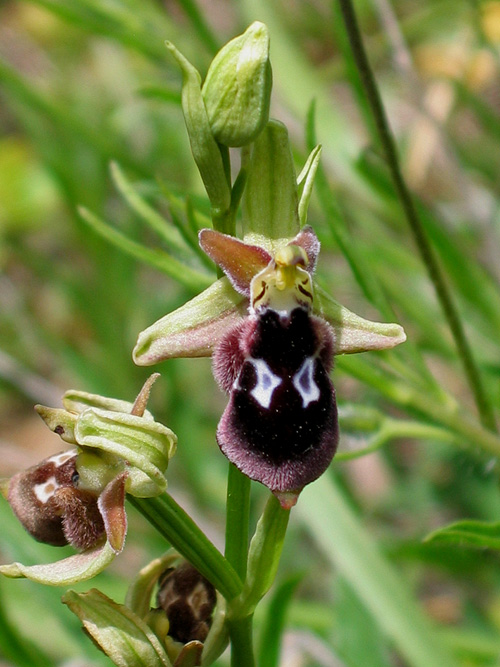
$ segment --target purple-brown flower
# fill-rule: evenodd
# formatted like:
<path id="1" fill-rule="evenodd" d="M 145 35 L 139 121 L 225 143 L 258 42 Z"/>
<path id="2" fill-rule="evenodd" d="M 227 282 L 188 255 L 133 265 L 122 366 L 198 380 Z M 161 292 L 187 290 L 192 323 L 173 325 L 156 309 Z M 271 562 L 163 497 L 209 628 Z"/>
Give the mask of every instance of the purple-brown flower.
<path id="1" fill-rule="evenodd" d="M 292 507 L 304 486 L 321 475 L 332 460 L 338 441 L 338 422 L 334 388 L 329 376 L 333 363 L 334 337 L 331 327 L 323 320 L 312 314 L 313 296 L 312 274 L 320 245 L 311 228 L 307 226 L 295 239 L 278 249 L 274 256 L 258 246 L 252 246 L 210 230 L 203 230 L 200 235 L 200 243 L 207 254 L 222 267 L 234 288 L 249 299 L 249 314 L 226 333 L 215 348 L 213 358 L 214 375 L 221 388 L 229 394 L 229 401 L 217 428 L 217 440 L 223 454 L 247 476 L 264 484 L 278 497 L 283 507 Z M 253 256 L 253 261 L 244 263 L 240 260 L 244 254 Z"/>

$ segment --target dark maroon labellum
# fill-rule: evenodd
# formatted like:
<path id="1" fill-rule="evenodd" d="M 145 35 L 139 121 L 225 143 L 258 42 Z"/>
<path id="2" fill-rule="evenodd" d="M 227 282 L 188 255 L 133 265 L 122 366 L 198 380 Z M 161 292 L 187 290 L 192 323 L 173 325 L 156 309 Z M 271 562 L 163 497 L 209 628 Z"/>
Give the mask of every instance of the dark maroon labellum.
<path id="1" fill-rule="evenodd" d="M 214 354 L 214 374 L 222 388 L 230 393 L 230 399 L 218 427 L 217 438 L 222 451 L 244 474 L 264 484 L 274 492 L 298 492 L 307 484 L 319 477 L 329 465 L 336 449 L 338 438 L 338 422 L 334 388 L 329 376 L 333 358 L 333 335 L 328 323 L 310 314 L 306 308 L 298 307 L 286 314 L 266 307 L 255 312 L 230 331 L 219 345 Z"/>
<path id="2" fill-rule="evenodd" d="M 76 467 L 77 454 L 75 450 L 70 450 L 45 459 L 37 465 L 12 477 L 9 484 L 8 499 L 14 512 L 27 531 L 38 541 L 57 546 L 71 544 L 77 548 L 84 549 L 94 545 L 104 533 L 104 524 L 97 503 L 97 499 L 95 495 L 77 488 L 78 478 Z"/>

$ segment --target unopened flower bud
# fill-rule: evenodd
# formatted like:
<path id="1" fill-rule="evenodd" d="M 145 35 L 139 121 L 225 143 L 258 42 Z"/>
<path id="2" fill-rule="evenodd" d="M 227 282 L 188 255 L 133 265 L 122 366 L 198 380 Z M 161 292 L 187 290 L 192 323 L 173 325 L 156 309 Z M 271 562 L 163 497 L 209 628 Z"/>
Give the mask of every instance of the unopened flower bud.
<path id="1" fill-rule="evenodd" d="M 210 65 L 202 90 L 211 130 L 217 141 L 223 145 L 236 147 L 247 145 L 255 139 L 268 121 L 272 76 L 269 58 L 269 37 L 267 28 L 263 23 L 254 22 L 243 34 L 233 39 L 220 50 Z"/>

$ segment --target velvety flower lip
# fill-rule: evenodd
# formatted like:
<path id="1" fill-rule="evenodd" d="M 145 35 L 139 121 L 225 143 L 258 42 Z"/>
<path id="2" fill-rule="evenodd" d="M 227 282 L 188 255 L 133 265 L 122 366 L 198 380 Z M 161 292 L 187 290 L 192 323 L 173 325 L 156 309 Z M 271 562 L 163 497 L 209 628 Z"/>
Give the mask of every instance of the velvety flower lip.
<path id="1" fill-rule="evenodd" d="M 166 489 L 165 473 L 169 459 L 175 451 L 176 437 L 171 430 L 156 421 L 146 409 L 150 388 L 158 374 L 154 374 L 145 384 L 134 404 L 78 391 L 67 392 L 63 398 L 64 410 L 37 406 L 37 410 L 49 427 L 73 447 L 48 458 L 37 465 L 2 482 L 0 488 L 25 529 L 37 540 L 56 546 L 71 545 L 82 552 L 55 563 L 29 566 L 18 563 L 0 566 L 0 573 L 10 577 L 24 577 L 50 585 L 67 585 L 90 578 L 106 567 L 123 548 L 127 531 L 125 504 L 126 492 L 143 498 L 158 495 Z"/>

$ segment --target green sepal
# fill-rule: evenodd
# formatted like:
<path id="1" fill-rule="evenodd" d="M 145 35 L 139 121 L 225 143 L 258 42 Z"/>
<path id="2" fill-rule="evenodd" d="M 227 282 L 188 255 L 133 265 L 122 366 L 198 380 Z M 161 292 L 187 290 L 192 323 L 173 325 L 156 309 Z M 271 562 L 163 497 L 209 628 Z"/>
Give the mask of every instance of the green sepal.
<path id="1" fill-rule="evenodd" d="M 227 278 L 223 277 L 215 282 L 203 292 L 173 312 L 166 315 L 139 334 L 133 353 L 134 362 L 141 366 L 152 365 L 169 358 L 182 357 L 205 357 L 211 355 L 216 344 L 232 324 L 236 323 L 241 316 L 246 314 L 247 302 L 244 297 L 233 289 Z"/>
<path id="2" fill-rule="evenodd" d="M 50 430 L 58 434 L 63 441 L 73 445 L 77 444 L 75 437 L 74 431 L 77 419 L 77 415 L 64 409 L 47 407 L 42 405 L 35 405 L 35 410 L 44 421 Z"/>
<path id="3" fill-rule="evenodd" d="M 85 630 L 92 638 L 95 644 L 119 667 L 141 666 L 148 667 L 173 667 L 165 650 L 154 633 L 143 620 L 126 607 L 115 602 L 96 589 L 92 589 L 85 593 L 77 593 L 69 590 L 61 599 L 81 621 Z"/>
<path id="4" fill-rule="evenodd" d="M 329 322 L 333 329 L 335 342 L 334 349 L 334 354 L 351 354 L 368 351 L 388 349 L 395 347 L 407 339 L 403 327 L 395 323 L 383 323 L 367 320 L 357 315 L 337 302 L 322 288 L 315 284 L 314 296 L 314 312 Z"/>
<path id="5" fill-rule="evenodd" d="M 167 484 L 164 475 L 170 458 L 175 453 L 177 438 L 169 428 L 155 421 L 146 421 L 141 417 L 135 415 L 96 408 L 89 408 L 79 415 L 75 430 L 78 445 L 83 448 L 98 449 L 108 455 L 102 459 L 102 475 L 109 475 L 109 465 L 114 460 L 109 455 L 118 457 L 116 464 L 125 466 L 129 474 L 126 486 L 127 492 L 138 497 L 153 497 L 165 491 Z M 76 463 L 84 489 L 86 483 L 92 483 L 99 470 L 89 470 L 88 465 L 82 465 L 80 458 Z M 115 467 L 114 472 L 119 472 Z"/>
<path id="6" fill-rule="evenodd" d="M 125 600 L 125 605 L 141 618 L 145 618 L 149 612 L 151 607 L 151 597 L 155 586 L 162 573 L 169 568 L 174 567 L 183 559 L 175 550 L 171 549 L 167 553 L 160 557 L 155 559 L 142 568 L 128 588 Z"/>
<path id="7" fill-rule="evenodd" d="M 243 236 L 245 241 L 257 245 L 265 245 L 265 239 L 293 238 L 300 231 L 296 177 L 287 129 L 280 121 L 270 120 L 255 142 L 248 168 L 248 178 L 242 201 L 243 219 Z"/>
<path id="8" fill-rule="evenodd" d="M 226 621 L 226 609 L 227 603 L 223 596 L 217 591 L 217 600 L 215 609 L 213 615 L 210 630 L 203 644 L 202 665 L 212 665 L 215 661 L 225 650 L 229 642 L 229 636 Z"/>
<path id="9" fill-rule="evenodd" d="M 268 121 L 271 89 L 272 85 L 272 75 L 269 57 L 269 36 L 267 28 L 264 24 L 256 21 L 242 34 L 228 42 L 217 54 L 210 65 L 202 90 L 209 121 L 213 135 L 218 142 L 226 146 L 239 147 L 253 142 Z"/>
<path id="10" fill-rule="evenodd" d="M 202 664 L 201 659 L 204 644 L 197 640 L 193 640 L 184 645 L 176 659 L 173 667 L 196 667 Z"/>
<path id="11" fill-rule="evenodd" d="M 116 554 L 110 544 L 107 542 L 103 545 L 52 563 L 38 565 L 26 566 L 17 562 L 0 566 L 0 573 L 10 578 L 26 578 L 41 584 L 56 586 L 67 586 L 92 578 L 105 569 L 113 560 Z"/>
<path id="12" fill-rule="evenodd" d="M 172 43 L 166 41 L 166 46 L 177 62 L 181 70 L 183 78 L 182 97 L 182 107 L 191 147 L 192 153 L 201 176 L 212 207 L 217 212 L 223 212 L 229 209 L 231 197 L 230 186 L 228 182 L 220 149 L 212 133 L 201 91 L 201 78 L 199 73 L 194 67 L 176 48 Z"/>
<path id="13" fill-rule="evenodd" d="M 62 402 L 65 409 L 69 412 L 79 414 L 89 408 L 99 408 L 104 410 L 122 413 L 131 413 L 135 404 L 128 401 L 112 398 L 77 390 L 69 390 L 63 395 Z M 142 418 L 147 421 L 155 421 L 153 416 L 149 411 L 144 410 Z"/>

